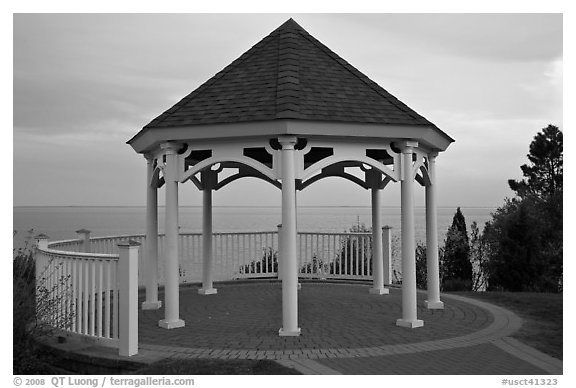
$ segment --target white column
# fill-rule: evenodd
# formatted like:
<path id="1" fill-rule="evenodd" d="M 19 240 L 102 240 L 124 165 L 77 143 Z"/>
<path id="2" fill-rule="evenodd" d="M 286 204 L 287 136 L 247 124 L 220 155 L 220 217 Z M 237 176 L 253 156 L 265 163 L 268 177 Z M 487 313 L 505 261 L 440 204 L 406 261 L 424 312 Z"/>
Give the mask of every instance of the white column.
<path id="1" fill-rule="evenodd" d="M 202 288 L 198 290 L 199 294 L 204 295 L 217 294 L 217 289 L 213 288 L 213 262 L 212 239 L 212 192 L 214 175 L 212 171 L 206 171 L 202 173 L 202 180 L 204 185 L 203 192 L 203 265 Z"/>
<path id="2" fill-rule="evenodd" d="M 138 353 L 138 254 L 140 243 L 133 241 L 129 241 L 118 244 L 119 250 L 118 275 L 119 293 L 119 356 L 131 356 Z"/>
<path id="3" fill-rule="evenodd" d="M 294 147 L 297 141 L 296 137 L 288 136 L 278 138 L 282 148 L 281 152 L 282 170 L 282 230 L 280 259 L 282 260 L 282 295 L 283 317 L 283 326 L 279 331 L 279 336 L 299 336 L 301 331 L 298 325 L 298 293 L 297 256 L 296 247 L 297 241 L 295 195 L 295 173 L 294 156 L 295 152 Z"/>
<path id="4" fill-rule="evenodd" d="M 426 234 L 427 250 L 426 254 L 427 260 L 427 299 L 424 305 L 429 309 L 444 309 L 444 304 L 440 299 L 439 259 L 438 254 L 437 212 L 436 207 L 436 182 L 435 159 L 438 153 L 431 153 L 428 158 L 428 174 L 430 179 L 430 183 L 426 188 Z"/>
<path id="5" fill-rule="evenodd" d="M 391 253 L 391 226 L 383 226 L 382 229 L 382 238 L 383 262 L 384 284 L 392 285 Z"/>
<path id="6" fill-rule="evenodd" d="M 389 290 L 384 287 L 384 273 L 383 252 L 382 227 L 380 211 L 380 206 L 381 192 L 380 187 L 381 173 L 372 169 L 372 176 L 371 200 L 372 204 L 372 235 L 373 245 L 372 249 L 373 257 L 373 287 L 369 289 L 369 293 L 378 295 L 389 294 Z"/>
<path id="7" fill-rule="evenodd" d="M 81 229 L 76 231 L 80 240 L 82 240 L 82 252 L 89 253 L 91 252 L 90 235 L 91 231 L 86 229 Z"/>
<path id="8" fill-rule="evenodd" d="M 157 198 L 157 191 L 156 182 L 152 182 L 154 171 L 154 159 L 152 155 L 145 155 L 147 162 L 146 195 L 146 224 L 145 267 L 143 270 L 145 274 L 146 288 L 146 293 L 145 300 L 142 304 L 142 310 L 155 310 L 161 308 L 162 302 L 158 300 L 158 221 Z"/>
<path id="9" fill-rule="evenodd" d="M 399 326 L 414 328 L 423 326 L 423 321 L 417 319 L 416 265 L 415 260 L 414 208 L 414 200 L 413 195 L 414 179 L 412 175 L 413 157 L 413 148 L 418 146 L 418 142 L 408 141 L 402 145 L 402 158 L 401 171 L 402 175 L 401 188 L 401 229 L 402 277 L 402 318 L 397 320 L 396 324 Z"/>
<path id="10" fill-rule="evenodd" d="M 176 145 L 169 143 L 165 143 L 160 146 L 165 151 L 166 163 L 164 174 L 166 190 L 166 215 L 165 238 L 165 299 L 164 303 L 165 307 L 165 319 L 159 321 L 159 326 L 168 329 L 183 327 L 186 323 L 179 318 L 179 263 L 178 240 L 179 236 L 178 217 L 178 175 L 177 150 Z"/>

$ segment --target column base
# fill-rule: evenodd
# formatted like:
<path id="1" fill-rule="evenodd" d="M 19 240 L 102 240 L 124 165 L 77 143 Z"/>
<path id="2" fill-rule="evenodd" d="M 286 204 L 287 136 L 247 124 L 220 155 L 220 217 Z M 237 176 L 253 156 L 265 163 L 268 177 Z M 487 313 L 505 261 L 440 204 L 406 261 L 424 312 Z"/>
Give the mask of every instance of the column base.
<path id="1" fill-rule="evenodd" d="M 213 288 L 210 288 L 206 289 L 202 288 L 198 290 L 198 294 L 203 295 L 208 295 L 217 294 L 217 289 Z"/>
<path id="2" fill-rule="evenodd" d="M 397 326 L 411 328 L 415 328 L 424 326 L 424 322 L 422 320 L 414 319 L 416 320 L 411 320 L 397 319 L 396 324 Z"/>
<path id="3" fill-rule="evenodd" d="M 160 320 L 158 324 L 160 328 L 171 329 L 180 328 L 185 326 L 185 321 L 178 319 L 179 320 L 172 321 Z"/>
<path id="4" fill-rule="evenodd" d="M 432 302 L 430 301 L 425 300 L 424 303 L 425 307 L 428 309 L 444 309 L 444 303 L 441 301 Z"/>
<path id="5" fill-rule="evenodd" d="M 144 310 L 157 310 L 161 308 L 162 306 L 162 301 L 143 301 L 142 304 L 141 309 Z"/>
<path id="6" fill-rule="evenodd" d="M 369 290 L 369 294 L 380 295 L 384 295 L 389 294 L 389 289 L 382 287 L 380 288 L 370 288 Z"/>
<path id="7" fill-rule="evenodd" d="M 279 335 L 280 337 L 291 336 L 300 336 L 301 332 L 301 328 L 297 328 L 297 330 L 293 331 L 286 331 L 282 328 L 280 329 L 279 330 Z"/>

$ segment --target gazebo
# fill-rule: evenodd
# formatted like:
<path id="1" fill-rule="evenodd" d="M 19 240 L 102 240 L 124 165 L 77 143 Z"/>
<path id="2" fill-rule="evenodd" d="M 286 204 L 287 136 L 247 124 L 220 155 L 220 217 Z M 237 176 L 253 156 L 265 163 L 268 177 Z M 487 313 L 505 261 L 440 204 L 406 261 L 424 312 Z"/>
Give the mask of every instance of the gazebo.
<path id="1" fill-rule="evenodd" d="M 422 326 L 423 322 L 417 318 L 416 277 L 413 194 L 415 182 L 426 187 L 427 294 L 426 308 L 443 309 L 440 297 L 435 188 L 435 158 L 454 140 L 436 126 L 390 94 L 312 36 L 293 20 L 289 19 L 224 69 L 148 124 L 128 142 L 136 152 L 144 155 L 147 162 L 147 215 L 145 265 L 146 295 L 142 309 L 159 309 L 163 304 L 158 298 L 158 243 L 157 193 L 160 186 L 166 189 L 165 264 L 165 318 L 158 323 L 162 328 L 173 329 L 186 325 L 179 315 L 178 222 L 178 185 L 190 181 L 203 193 L 203 269 L 201 295 L 217 294 L 213 286 L 212 233 L 212 192 L 240 178 L 257 177 L 274 185 L 282 190 L 282 221 L 279 258 L 279 277 L 282 281 L 282 324 L 279 336 L 299 336 L 296 207 L 296 192 L 326 177 L 342 177 L 372 191 L 373 285 L 369 293 L 384 295 L 388 293 L 390 256 L 383 253 L 380 212 L 380 192 L 391 182 L 401 182 L 402 315 L 396 325 L 412 328 Z M 364 180 L 346 171 L 350 168 L 360 168 L 364 175 Z"/>

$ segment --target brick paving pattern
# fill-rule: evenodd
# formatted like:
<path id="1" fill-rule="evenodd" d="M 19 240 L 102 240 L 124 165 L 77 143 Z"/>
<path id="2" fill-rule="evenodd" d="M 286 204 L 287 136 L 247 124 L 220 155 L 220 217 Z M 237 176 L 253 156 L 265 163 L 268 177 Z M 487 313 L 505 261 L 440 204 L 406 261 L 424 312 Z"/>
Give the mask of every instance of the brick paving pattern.
<path id="1" fill-rule="evenodd" d="M 490 325 L 493 321 L 492 315 L 484 309 L 459 301 L 450 301 L 443 310 L 427 310 L 423 305 L 424 295 L 418 295 L 418 316 L 425 321 L 424 327 L 412 330 L 396 326 L 396 319 L 401 317 L 401 290 L 392 288 L 390 295 L 369 295 L 367 285 L 348 285 L 304 283 L 299 294 L 299 324 L 302 329 L 301 337 L 278 337 L 278 331 L 282 322 L 281 285 L 277 282 L 235 285 L 219 285 L 217 295 L 202 296 L 197 294 L 197 287 L 183 288 L 180 293 L 180 314 L 187 324 L 183 329 L 166 330 L 158 327 L 157 322 L 164 317 L 164 309 L 140 311 L 140 343 L 220 349 L 282 350 L 331 349 L 369 347 L 384 345 L 405 344 L 456 337 L 473 333 Z"/>
<path id="2" fill-rule="evenodd" d="M 78 356 L 123 362 L 147 364 L 168 358 L 271 359 L 306 374 L 334 375 L 338 374 L 461 375 L 558 375 L 563 373 L 562 361 L 551 357 L 509 337 L 521 327 L 522 320 L 512 312 L 485 302 L 454 295 L 443 295 L 445 310 L 428 310 L 423 307 L 424 292 L 418 292 L 418 317 L 424 320 L 424 327 L 414 329 L 402 328 L 395 325 L 396 319 L 401 316 L 401 289 L 392 289 L 390 295 L 370 295 L 366 284 L 303 283 L 299 296 L 299 322 L 302 328 L 301 337 L 278 337 L 278 330 L 282 320 L 280 282 L 261 282 L 218 284 L 218 295 L 201 296 L 197 294 L 197 287 L 182 287 L 180 291 L 180 317 L 186 321 L 186 327 L 170 330 L 158 328 L 158 320 L 163 318 L 164 310 L 139 312 L 139 353 L 129 358 L 118 356 L 116 350 L 85 342 L 71 341 L 63 344 L 55 343 L 51 345 Z"/>

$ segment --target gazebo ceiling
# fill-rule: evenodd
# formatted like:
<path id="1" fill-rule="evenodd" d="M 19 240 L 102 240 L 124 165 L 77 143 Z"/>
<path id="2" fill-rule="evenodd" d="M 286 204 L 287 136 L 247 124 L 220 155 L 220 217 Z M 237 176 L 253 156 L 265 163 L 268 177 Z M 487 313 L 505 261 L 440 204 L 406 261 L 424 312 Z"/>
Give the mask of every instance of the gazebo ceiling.
<path id="1" fill-rule="evenodd" d="M 185 140 L 211 140 L 225 138 L 284 135 L 358 137 L 363 138 L 410 139 L 418 140 L 427 148 L 444 151 L 453 140 L 436 126 L 400 101 L 341 58 L 299 26 L 293 19 L 290 19 L 213 77 L 144 127 L 141 131 L 128 142 L 137 152 L 145 152 L 156 147 L 159 142 Z"/>

